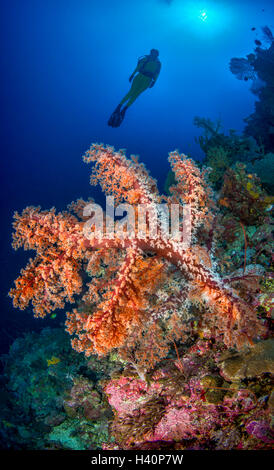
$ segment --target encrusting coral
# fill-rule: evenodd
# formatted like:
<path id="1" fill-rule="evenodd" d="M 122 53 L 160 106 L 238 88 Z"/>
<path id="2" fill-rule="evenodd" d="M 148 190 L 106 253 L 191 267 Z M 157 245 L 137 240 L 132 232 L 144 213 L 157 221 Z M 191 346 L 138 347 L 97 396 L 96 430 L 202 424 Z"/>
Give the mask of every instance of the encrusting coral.
<path id="1" fill-rule="evenodd" d="M 191 159 L 175 151 L 169 154 L 169 161 L 177 183 L 169 189 L 170 195 L 165 198 L 167 208 L 178 203 L 181 212 L 185 204 L 190 205 L 189 222 L 191 229 L 191 245 L 187 247 L 183 235 L 183 221 L 179 225 L 179 237 L 169 237 L 163 231 L 155 210 L 152 215 L 153 237 L 145 220 L 136 229 L 136 223 L 129 235 L 124 236 L 126 227 L 120 224 L 115 232 L 98 232 L 90 226 L 89 236 L 86 237 L 87 217 L 79 215 L 87 203 L 80 200 L 70 206 L 68 211 L 57 214 L 54 209 L 45 212 L 33 207 L 26 208 L 21 215 L 15 213 L 13 244 L 14 249 L 21 247 L 37 251 L 35 259 L 31 259 L 15 283 L 15 287 L 10 292 L 15 307 L 25 309 L 31 302 L 36 316 L 41 317 L 58 308 L 63 308 L 66 302 L 74 303 L 81 294 L 84 308 L 78 308 L 67 314 L 66 327 L 70 334 L 75 335 L 72 344 L 75 349 L 89 355 L 93 353 L 105 354 L 115 347 L 125 347 L 125 341 L 139 328 L 149 324 L 155 337 L 158 333 L 157 326 L 153 326 L 153 317 L 148 318 L 150 297 L 167 278 L 170 265 L 175 266 L 185 279 L 184 287 L 179 296 L 183 302 L 189 298 L 206 304 L 205 317 L 207 325 L 212 327 L 216 339 L 220 338 L 228 346 L 240 347 L 263 333 L 263 327 L 254 310 L 235 294 L 217 274 L 206 247 L 198 244 L 198 232 L 210 230 L 215 208 L 210 189 L 206 182 L 206 172 L 202 172 Z M 155 180 L 151 178 L 143 164 L 139 163 L 137 157 L 126 158 L 124 151 L 115 152 L 112 147 L 94 143 L 83 157 L 85 162 L 94 164 L 91 177 L 91 184 L 99 184 L 106 195 L 113 196 L 115 205 L 120 203 L 129 204 L 133 207 L 136 222 L 140 206 L 157 207 L 163 200 L 158 191 Z M 84 282 L 83 269 L 92 277 L 90 282 Z M 152 346 L 158 349 L 161 332 L 158 340 L 152 341 Z M 103 277 L 97 274 L 104 267 Z M 104 219 L 103 226 L 111 221 Z"/>
<path id="2" fill-rule="evenodd" d="M 223 345 L 202 339 L 198 341 L 186 351 L 177 361 L 164 366 L 158 366 L 150 376 L 148 383 L 126 371 L 106 382 L 104 390 L 115 413 L 110 428 L 114 441 L 105 443 L 102 448 L 109 450 L 161 449 L 166 448 L 173 450 L 270 450 L 273 446 L 273 428 L 271 422 L 273 396 L 271 399 L 271 377 L 266 373 L 270 368 L 262 368 L 253 356 L 253 367 L 249 369 L 250 380 L 230 382 L 231 377 L 223 376 L 224 362 L 231 361 L 231 358 L 224 359 Z M 243 371 L 247 366 L 243 359 L 251 356 L 253 352 L 245 352 L 242 357 L 239 353 L 236 363 Z M 264 352 L 264 359 L 269 353 L 269 340 L 258 343 L 257 351 Z M 261 381 L 258 380 L 257 374 L 261 374 Z M 222 364 L 220 370 L 218 363 Z"/>

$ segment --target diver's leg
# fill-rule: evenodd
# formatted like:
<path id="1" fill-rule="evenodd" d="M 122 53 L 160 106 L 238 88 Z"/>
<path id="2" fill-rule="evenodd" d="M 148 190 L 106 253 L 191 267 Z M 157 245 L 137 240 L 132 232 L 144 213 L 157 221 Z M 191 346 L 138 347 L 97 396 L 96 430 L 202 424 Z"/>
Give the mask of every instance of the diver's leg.
<path id="1" fill-rule="evenodd" d="M 139 87 L 138 82 L 139 81 L 138 79 L 139 75 L 137 75 L 133 80 L 131 87 L 129 91 L 125 96 L 120 103 L 120 106 L 122 106 L 125 102 L 129 100 L 134 93 L 135 95 L 136 90 Z"/>
<path id="2" fill-rule="evenodd" d="M 134 79 L 131 87 L 129 91 L 121 101 L 115 110 L 108 122 L 109 125 L 113 127 L 118 127 L 124 119 L 125 113 L 129 106 L 131 106 L 137 98 L 144 90 L 148 88 L 150 83 L 151 83 L 151 79 L 139 73 Z M 122 105 L 127 102 L 127 103 L 121 111 Z"/>
<path id="3" fill-rule="evenodd" d="M 125 96 L 122 100 L 118 106 L 120 106 L 120 107 L 130 98 L 131 90 L 125 95 Z"/>
<path id="4" fill-rule="evenodd" d="M 141 74 L 138 74 L 134 79 L 132 83 L 131 89 L 129 91 L 125 96 L 120 103 L 121 106 L 128 101 L 127 106 L 128 108 L 137 98 L 149 85 L 151 81 L 151 79 Z"/>
<path id="5" fill-rule="evenodd" d="M 136 90 L 134 94 L 131 95 L 126 106 L 128 107 L 132 105 L 138 97 L 147 87 L 145 87 L 145 88 Z"/>
<path id="6" fill-rule="evenodd" d="M 129 106 L 131 106 L 142 92 L 146 90 L 151 82 L 150 78 L 140 74 L 135 77 L 134 82 L 129 93 L 128 92 L 127 98 L 128 102 L 127 103 L 122 110 L 121 113 L 122 118 L 124 118 L 125 113 Z M 123 101 L 126 102 L 125 98 Z"/>

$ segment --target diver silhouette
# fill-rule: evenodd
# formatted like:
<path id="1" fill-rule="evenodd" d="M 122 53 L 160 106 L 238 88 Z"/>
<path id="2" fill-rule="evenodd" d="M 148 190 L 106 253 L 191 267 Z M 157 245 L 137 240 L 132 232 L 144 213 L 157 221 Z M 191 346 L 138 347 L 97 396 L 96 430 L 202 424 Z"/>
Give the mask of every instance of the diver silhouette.
<path id="1" fill-rule="evenodd" d="M 148 88 L 152 88 L 156 82 L 160 72 L 161 68 L 161 63 L 158 58 L 159 54 L 159 51 L 155 49 L 151 49 L 150 54 L 140 57 L 138 60 L 137 66 L 132 74 L 129 78 L 130 83 L 133 80 L 131 88 L 119 104 L 112 114 L 107 124 L 112 127 L 119 127 L 123 120 L 127 109 L 132 105 L 139 95 L 143 92 Z M 124 103 L 127 103 L 122 109 L 121 108 Z M 137 73 L 136 77 L 133 76 Z"/>

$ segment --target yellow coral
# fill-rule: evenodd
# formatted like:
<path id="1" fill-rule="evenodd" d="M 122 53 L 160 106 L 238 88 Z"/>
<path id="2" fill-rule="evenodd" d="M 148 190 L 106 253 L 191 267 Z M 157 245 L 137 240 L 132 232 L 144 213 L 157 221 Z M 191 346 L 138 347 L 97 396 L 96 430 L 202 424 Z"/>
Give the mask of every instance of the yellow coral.
<path id="1" fill-rule="evenodd" d="M 255 188 L 252 182 L 249 181 L 246 186 L 246 188 L 249 193 L 254 199 L 258 199 L 260 195 L 259 193 L 254 191 Z"/>
<path id="2" fill-rule="evenodd" d="M 54 356 L 53 356 L 49 359 L 47 359 L 47 365 L 48 367 L 52 365 L 56 365 L 57 364 L 61 361 L 60 358 L 58 358 Z"/>

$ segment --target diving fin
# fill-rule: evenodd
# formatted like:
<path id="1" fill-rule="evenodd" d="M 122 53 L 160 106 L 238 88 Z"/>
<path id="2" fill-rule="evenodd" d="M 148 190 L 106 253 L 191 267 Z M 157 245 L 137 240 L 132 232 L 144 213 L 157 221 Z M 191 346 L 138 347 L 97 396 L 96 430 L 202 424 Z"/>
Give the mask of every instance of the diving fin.
<path id="1" fill-rule="evenodd" d="M 123 119 L 120 112 L 121 110 L 121 106 L 122 105 L 118 104 L 117 108 L 114 110 L 108 121 L 108 125 L 112 127 L 118 127 L 120 126 Z"/>
<path id="2" fill-rule="evenodd" d="M 115 111 L 114 111 L 111 116 L 108 122 L 108 125 L 112 127 L 119 127 L 121 124 L 123 120 L 123 118 L 120 113 L 121 112 Z"/>
<path id="3" fill-rule="evenodd" d="M 121 105 L 118 105 L 114 112 L 112 114 L 108 122 L 108 125 L 112 127 L 119 127 L 121 124 L 124 118 L 125 112 L 127 107 L 125 107 L 121 112 Z"/>

